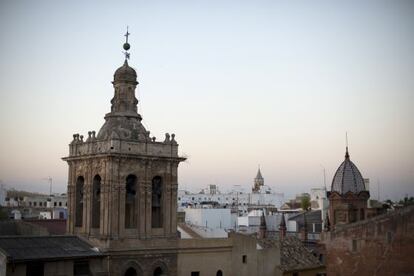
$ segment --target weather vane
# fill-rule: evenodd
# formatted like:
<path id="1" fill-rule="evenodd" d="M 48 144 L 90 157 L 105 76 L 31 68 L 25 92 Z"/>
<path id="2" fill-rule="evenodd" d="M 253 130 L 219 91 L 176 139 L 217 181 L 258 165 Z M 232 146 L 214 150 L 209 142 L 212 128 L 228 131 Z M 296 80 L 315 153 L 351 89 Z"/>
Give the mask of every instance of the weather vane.
<path id="1" fill-rule="evenodd" d="M 126 37 L 126 41 L 123 45 L 123 49 L 125 50 L 124 55 L 125 53 L 125 58 L 126 60 L 130 58 L 130 53 L 128 53 L 128 51 L 130 48 L 130 44 L 128 42 L 128 38 L 130 34 L 128 30 L 128 25 L 127 27 L 127 31 L 125 35 L 124 36 Z"/>

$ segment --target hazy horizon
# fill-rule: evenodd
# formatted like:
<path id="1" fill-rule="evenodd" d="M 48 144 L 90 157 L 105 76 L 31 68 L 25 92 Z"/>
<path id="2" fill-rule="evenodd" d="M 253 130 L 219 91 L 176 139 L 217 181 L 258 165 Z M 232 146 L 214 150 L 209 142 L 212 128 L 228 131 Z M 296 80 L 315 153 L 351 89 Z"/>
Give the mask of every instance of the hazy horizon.
<path id="1" fill-rule="evenodd" d="M 288 197 L 323 185 L 323 168 L 326 168 L 326 183 L 329 189 L 334 173 L 344 159 L 345 149 L 345 132 L 348 132 L 350 156 L 365 178 L 370 178 L 371 198 L 377 198 L 379 182 L 381 199 L 400 199 L 407 194 L 414 196 L 414 1 L 256 1 L 163 2 L 124 1 L 120 3 L 89 1 L 58 2 L 54 1 L 0 1 L 0 27 L 2 38 L 0 45 L 0 123 L 1 127 L 0 160 L 0 180 L 9 187 L 46 193 L 50 188 L 45 178 L 52 177 L 55 192 L 65 192 L 67 183 L 67 164 L 60 159 L 68 154 L 68 146 L 74 133 L 85 135 L 91 130 L 99 131 L 109 110 L 113 91 L 111 82 L 115 71 L 123 62 L 122 46 L 127 24 L 130 29 L 131 58 L 129 64 L 138 71 L 138 112 L 142 115 L 144 126 L 160 141 L 166 132 L 175 133 L 180 153 L 189 159 L 179 167 L 179 186 L 195 192 L 209 184 L 217 184 L 224 191 L 241 184 L 246 190 L 252 187 L 259 163 L 266 183 Z"/>

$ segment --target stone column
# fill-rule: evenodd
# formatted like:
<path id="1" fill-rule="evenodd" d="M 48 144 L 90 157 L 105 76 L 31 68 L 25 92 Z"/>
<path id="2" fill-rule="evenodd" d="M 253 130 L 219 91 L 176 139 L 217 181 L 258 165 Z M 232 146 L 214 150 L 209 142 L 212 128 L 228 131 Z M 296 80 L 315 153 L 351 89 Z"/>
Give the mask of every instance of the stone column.
<path id="1" fill-rule="evenodd" d="M 119 202 L 118 206 L 119 206 L 118 210 L 119 210 L 118 216 L 119 230 L 119 235 L 120 237 L 124 237 L 126 233 L 125 232 L 125 207 L 126 187 L 126 176 L 124 175 L 120 175 L 120 178 L 118 186 L 120 187 L 118 188 L 119 194 Z"/>
<path id="2" fill-rule="evenodd" d="M 84 209 L 86 209 L 86 213 L 85 220 L 86 218 L 85 228 L 85 232 L 88 236 L 91 234 L 91 230 L 92 222 L 91 224 L 92 216 L 92 198 L 93 200 L 92 193 L 92 185 L 93 181 L 92 162 L 91 160 L 88 160 L 87 168 L 87 172 L 85 174 L 85 182 L 84 186 L 85 194 L 85 200 Z"/>
<path id="3" fill-rule="evenodd" d="M 177 228 L 177 193 L 178 189 L 177 176 L 177 171 L 178 163 L 173 163 L 171 167 L 171 206 L 170 210 L 171 214 L 171 235 L 176 238 Z"/>
<path id="4" fill-rule="evenodd" d="M 91 175 L 90 166 L 89 162 L 88 162 L 84 175 L 84 185 L 83 190 L 84 188 L 83 205 L 83 215 L 82 232 L 87 235 L 91 234 L 90 233 L 90 214 L 91 210 L 90 206 L 91 198 L 90 188 L 91 184 Z"/>
<path id="5" fill-rule="evenodd" d="M 166 173 L 163 174 L 164 185 L 163 198 L 164 196 L 162 209 L 163 219 L 163 224 L 164 236 L 166 237 L 170 236 L 171 230 L 171 220 L 172 216 L 171 212 L 172 204 L 172 196 L 171 191 L 172 191 L 171 187 L 172 183 L 171 168 L 171 163 L 169 162 L 165 165 L 166 169 Z"/>
<path id="6" fill-rule="evenodd" d="M 145 196 L 145 227 L 146 231 L 145 232 L 145 237 L 150 239 L 151 235 L 152 225 L 151 221 L 152 203 L 152 176 L 153 178 L 152 169 L 152 163 L 148 162 L 146 169 L 146 175 Z"/>
<path id="7" fill-rule="evenodd" d="M 108 217 L 107 219 L 108 214 L 109 204 L 108 198 L 109 192 L 109 186 L 107 180 L 107 162 L 106 159 L 103 163 L 100 192 L 100 226 L 99 233 L 101 237 L 107 237 L 108 231 L 107 227 L 108 223 Z"/>
<path id="8" fill-rule="evenodd" d="M 145 169 L 143 174 L 138 178 L 138 203 L 139 207 L 138 212 L 138 220 L 137 220 L 139 232 L 139 238 L 143 238 L 145 237 L 146 229 L 146 221 L 145 217 L 146 203 L 146 189 L 147 183 L 145 174 L 146 170 L 147 169 Z"/>
<path id="9" fill-rule="evenodd" d="M 74 234 L 74 217 L 75 219 L 74 212 L 74 208 L 75 188 L 74 184 L 75 186 L 74 180 L 75 176 L 74 169 L 72 162 L 67 162 L 69 163 L 68 176 L 67 197 L 68 195 L 67 204 L 68 204 L 67 208 L 68 214 L 66 231 L 70 234 Z"/>
<path id="10" fill-rule="evenodd" d="M 111 186 L 110 195 L 110 205 L 111 207 L 109 216 L 110 218 L 110 227 L 111 237 L 117 239 L 119 236 L 119 226 L 120 222 L 119 215 L 120 209 L 119 211 L 120 198 L 119 193 L 120 195 L 120 191 L 119 168 L 119 164 L 120 160 L 116 158 L 111 158 L 109 173 L 110 177 L 110 188 Z"/>

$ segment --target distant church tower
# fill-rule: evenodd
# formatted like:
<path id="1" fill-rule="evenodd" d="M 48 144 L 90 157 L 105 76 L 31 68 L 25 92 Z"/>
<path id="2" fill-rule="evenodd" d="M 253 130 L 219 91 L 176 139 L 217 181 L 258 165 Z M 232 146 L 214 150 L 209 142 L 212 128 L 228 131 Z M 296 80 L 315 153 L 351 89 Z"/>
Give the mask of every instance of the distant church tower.
<path id="1" fill-rule="evenodd" d="M 263 178 L 259 167 L 256 177 L 254 179 L 254 185 L 252 189 L 252 192 L 256 193 L 260 191 L 261 186 L 265 185 L 264 184 L 264 178 Z"/>
<path id="2" fill-rule="evenodd" d="M 339 224 L 345 224 L 354 222 L 365 219 L 366 217 L 367 202 L 370 196 L 369 191 L 367 191 L 364 182 L 364 180 L 359 170 L 354 163 L 350 160 L 350 156 L 348 151 L 348 147 L 346 147 L 345 159 L 338 168 L 333 179 L 331 187 L 331 191 L 327 193 L 329 201 L 329 223 L 332 228 Z"/>
<path id="3" fill-rule="evenodd" d="M 177 238 L 177 170 L 179 163 L 186 159 L 178 156 L 178 145 L 173 134 L 165 134 L 163 141 L 157 141 L 155 137 L 150 137 L 150 132 L 145 129 L 141 122 L 142 118 L 137 111 L 138 100 L 135 96 L 135 89 L 138 84 L 136 71 L 130 67 L 127 60 L 129 56 L 128 32 L 124 47 L 126 58 L 124 64 L 115 71 L 113 83 L 114 95 L 111 101 L 111 111 L 105 115 L 105 122 L 97 135 L 91 130 L 85 140 L 82 135 L 75 134 L 69 146 L 69 157 L 62 158 L 69 164 L 68 183 L 68 210 L 67 233 L 86 237 L 102 251 L 117 251 L 117 256 L 110 259 L 110 270 L 122 275 L 152 275 L 154 270 L 170 275 L 176 275 L 176 254 L 174 250 L 174 242 Z M 145 271 L 148 267 L 152 271 Z"/>

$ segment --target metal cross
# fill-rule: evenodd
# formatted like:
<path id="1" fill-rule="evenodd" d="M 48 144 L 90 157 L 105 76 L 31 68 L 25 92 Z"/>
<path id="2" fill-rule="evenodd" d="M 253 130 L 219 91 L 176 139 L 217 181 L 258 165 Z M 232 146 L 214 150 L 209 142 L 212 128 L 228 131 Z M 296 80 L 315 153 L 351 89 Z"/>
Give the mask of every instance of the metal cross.
<path id="1" fill-rule="evenodd" d="M 126 43 L 128 43 L 128 37 L 130 34 L 128 31 L 128 25 L 127 27 L 127 31 L 125 35 L 124 35 L 126 38 Z"/>

